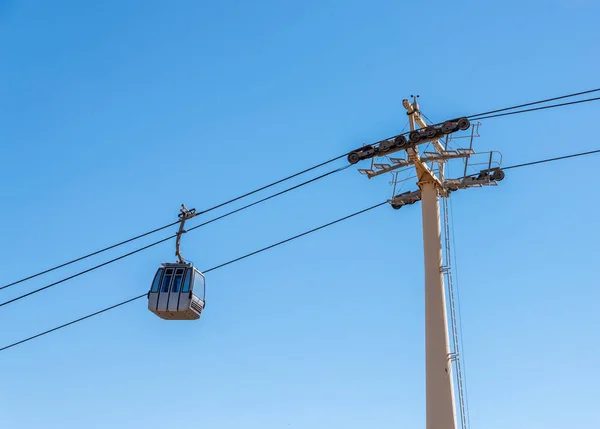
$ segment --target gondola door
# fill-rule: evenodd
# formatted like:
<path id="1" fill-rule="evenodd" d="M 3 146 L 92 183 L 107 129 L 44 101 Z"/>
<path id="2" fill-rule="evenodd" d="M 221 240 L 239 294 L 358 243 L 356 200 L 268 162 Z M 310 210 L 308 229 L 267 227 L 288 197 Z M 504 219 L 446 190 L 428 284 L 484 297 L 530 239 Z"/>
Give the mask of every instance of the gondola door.
<path id="1" fill-rule="evenodd" d="M 164 273 L 159 292 L 158 302 L 157 309 L 159 311 L 167 311 L 168 302 L 169 302 L 170 289 L 173 277 L 174 271 L 176 271 L 172 268 L 165 268 L 165 273 Z"/>
<path id="2" fill-rule="evenodd" d="M 190 306 L 191 298 L 191 290 L 193 286 L 192 284 L 193 280 L 193 276 L 194 270 L 191 268 L 187 268 L 185 271 L 185 275 L 184 277 L 180 295 L 179 296 L 178 310 L 183 311 L 188 310 Z"/>
<path id="3" fill-rule="evenodd" d="M 179 307 L 184 274 L 186 270 L 183 266 L 179 268 L 175 268 L 173 281 L 170 289 L 168 302 L 167 307 L 168 311 L 176 312 L 182 307 Z"/>
<path id="4" fill-rule="evenodd" d="M 159 268 L 156 273 L 148 296 L 149 301 L 148 304 L 148 308 L 152 311 L 157 311 L 158 307 L 158 300 L 160 289 L 162 277 L 164 272 L 164 268 Z"/>

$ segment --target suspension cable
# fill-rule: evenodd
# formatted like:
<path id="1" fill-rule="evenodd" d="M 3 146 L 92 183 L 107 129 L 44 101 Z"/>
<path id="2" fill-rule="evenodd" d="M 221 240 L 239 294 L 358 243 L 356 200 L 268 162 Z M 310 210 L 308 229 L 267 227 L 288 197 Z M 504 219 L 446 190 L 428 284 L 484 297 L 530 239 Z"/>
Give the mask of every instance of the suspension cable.
<path id="1" fill-rule="evenodd" d="M 0 291 L 48 273 L 91 257 L 115 248 L 155 233 L 175 225 L 181 222 L 178 220 L 168 224 L 112 245 L 50 268 L 7 284 L 0 287 Z M 222 207 L 257 193 L 301 175 L 343 158 L 348 154 L 343 154 L 296 173 L 288 176 L 276 181 L 234 198 L 196 213 L 197 215 L 204 214 Z M 300 186 L 295 186 L 294 189 Z"/>
<path id="2" fill-rule="evenodd" d="M 593 89 L 584 91 L 560 96 L 546 99 L 527 103 L 513 106 L 511 107 L 498 109 L 485 112 L 474 115 L 468 116 L 468 118 L 472 118 L 476 116 L 483 116 L 515 109 L 544 103 L 561 99 L 576 97 L 577 96 L 596 92 L 600 91 L 600 88 Z"/>
<path id="3" fill-rule="evenodd" d="M 472 118 L 471 119 L 477 120 L 481 120 L 499 117 L 519 114 L 529 112 L 543 110 L 559 107 L 577 104 L 600 100 L 600 97 L 595 97 L 586 99 L 563 103 L 527 109 L 519 110 L 511 112 L 501 113 L 490 115 Z"/>
<path id="4" fill-rule="evenodd" d="M 237 258 L 204 271 L 206 273 L 223 267 L 233 263 L 257 254 L 273 248 L 311 233 L 343 221 L 381 206 L 388 203 L 385 201 L 334 221 L 316 228 L 266 247 Z M 134 297 L 80 318 L 27 338 L 0 348 L 0 352 L 42 336 L 90 318 L 142 298 L 148 294 L 144 294 Z M 561 157 L 549 158 L 544 160 L 510 166 L 505 169 L 526 167 L 544 162 L 550 162 L 585 155 L 600 153 L 600 149 L 595 151 L 585 152 Z"/>
<path id="5" fill-rule="evenodd" d="M 72 275 L 52 283 L 6 301 L 0 303 L 0 307 L 7 305 L 61 284 L 67 281 L 105 266 L 167 241 L 173 238 L 177 238 L 182 233 L 177 233 L 125 254 Z M 289 188 L 237 209 L 229 212 L 193 227 L 188 229 L 188 232 L 207 225 L 221 219 L 283 194 L 333 174 L 347 169 L 350 165 L 333 170 Z"/>
<path id="6" fill-rule="evenodd" d="M 577 157 L 583 156 L 587 155 L 600 153 L 600 148 L 599 150 L 595 150 L 584 152 L 563 156 L 551 158 L 546 159 L 537 161 L 514 165 L 502 168 L 502 170 L 506 170 L 516 168 L 535 165 L 545 163 Z"/>
<path id="7" fill-rule="evenodd" d="M 26 281 L 48 273 L 75 263 L 99 254 L 120 246 L 144 237 L 160 231 L 177 224 L 180 221 L 176 221 L 158 228 L 112 245 L 78 258 L 72 260 L 37 273 L 13 282 L 0 287 L 0 290 L 2 290 Z"/>
<path id="8" fill-rule="evenodd" d="M 216 270 L 271 249 L 328 227 L 367 212 L 376 208 L 387 204 L 387 200 L 333 221 L 278 242 L 229 261 L 208 269 L 203 272 L 206 273 Z M 32 336 L 0 348 L 0 352 L 29 341 L 82 321 L 137 300 L 147 296 L 147 293 L 145 293 L 126 300 L 80 318 Z"/>
<path id="9" fill-rule="evenodd" d="M 600 91 L 600 88 L 588 90 L 536 101 L 489 111 L 467 116 L 470 119 L 481 120 L 504 116 L 519 114 L 533 111 L 553 108 L 599 100 L 600 97 L 553 105 L 501 114 L 494 114 L 523 107 L 540 104 L 561 99 L 569 98 Z M 169 224 L 93 252 L 88 254 L 39 272 L 2 286 L 0 286 L 0 290 L 13 286 L 64 267 L 99 254 L 136 240 L 165 229 L 179 223 L 179 220 Z M 204 214 L 244 198 L 281 183 L 345 157 L 348 153 L 338 156 L 269 184 L 219 204 L 199 212 L 197 214 Z M 372 145 L 376 145 L 386 140 L 392 139 L 397 136 L 393 136 L 387 139 L 377 141 Z M 408 135 L 408 132 L 404 133 L 396 135 Z"/>

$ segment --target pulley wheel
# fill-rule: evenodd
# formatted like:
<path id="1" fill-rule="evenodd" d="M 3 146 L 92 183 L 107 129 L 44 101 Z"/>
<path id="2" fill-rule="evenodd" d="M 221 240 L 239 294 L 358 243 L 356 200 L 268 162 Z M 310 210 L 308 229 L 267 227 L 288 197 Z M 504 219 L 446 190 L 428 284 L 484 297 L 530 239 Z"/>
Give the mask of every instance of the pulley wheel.
<path id="1" fill-rule="evenodd" d="M 470 123 L 468 119 L 466 118 L 460 118 L 457 124 L 459 129 L 462 130 L 466 130 L 470 127 Z"/>
<path id="2" fill-rule="evenodd" d="M 384 153 L 388 151 L 392 146 L 392 142 L 388 141 L 390 140 L 386 140 L 379 144 L 379 152 Z"/>
<path id="3" fill-rule="evenodd" d="M 347 158 L 350 164 L 356 164 L 360 159 L 359 155 L 355 152 L 353 152 L 348 155 L 348 158 Z"/>
<path id="4" fill-rule="evenodd" d="M 430 126 L 425 129 L 424 134 L 426 138 L 434 138 L 437 133 L 436 127 Z"/>
<path id="5" fill-rule="evenodd" d="M 416 131 L 411 131 L 409 134 L 409 138 L 410 142 L 414 143 L 418 143 L 420 140 L 420 134 L 419 132 L 415 130 Z"/>
<path id="6" fill-rule="evenodd" d="M 442 131 L 444 134 L 448 134 L 454 131 L 455 124 L 453 122 L 449 121 L 447 122 L 445 122 L 442 126 Z"/>
<path id="7" fill-rule="evenodd" d="M 492 177 L 492 180 L 499 181 L 503 180 L 505 178 L 505 174 L 504 171 L 500 170 L 495 170 Z"/>
<path id="8" fill-rule="evenodd" d="M 394 140 L 394 145 L 399 148 L 402 148 L 406 146 L 407 142 L 406 137 L 402 135 L 398 135 Z"/>

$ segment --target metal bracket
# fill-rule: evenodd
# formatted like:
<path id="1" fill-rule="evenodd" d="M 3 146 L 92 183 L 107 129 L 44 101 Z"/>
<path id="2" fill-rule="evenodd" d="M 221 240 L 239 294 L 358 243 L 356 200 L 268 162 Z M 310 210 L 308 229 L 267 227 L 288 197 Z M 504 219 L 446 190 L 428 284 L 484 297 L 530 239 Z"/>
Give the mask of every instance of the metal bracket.
<path id="1" fill-rule="evenodd" d="M 180 224 L 176 239 L 176 255 L 178 258 L 179 263 L 186 263 L 181 254 L 180 247 L 180 241 L 183 234 L 187 232 L 184 228 L 185 221 L 192 218 L 196 216 L 196 208 L 191 209 L 187 209 L 183 203 L 178 216 L 180 220 Z"/>

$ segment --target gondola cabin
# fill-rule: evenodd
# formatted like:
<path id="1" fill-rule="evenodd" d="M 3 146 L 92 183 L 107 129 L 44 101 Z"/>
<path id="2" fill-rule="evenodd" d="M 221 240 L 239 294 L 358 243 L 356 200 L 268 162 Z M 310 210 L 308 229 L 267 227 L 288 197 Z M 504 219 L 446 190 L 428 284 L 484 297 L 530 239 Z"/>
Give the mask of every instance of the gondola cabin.
<path id="1" fill-rule="evenodd" d="M 205 304 L 205 280 L 203 274 L 191 264 L 183 263 L 163 263 L 161 268 L 157 270 L 148 295 L 148 309 L 163 319 L 172 320 L 192 320 L 199 319 Z M 197 297 L 194 292 L 198 293 Z"/>

